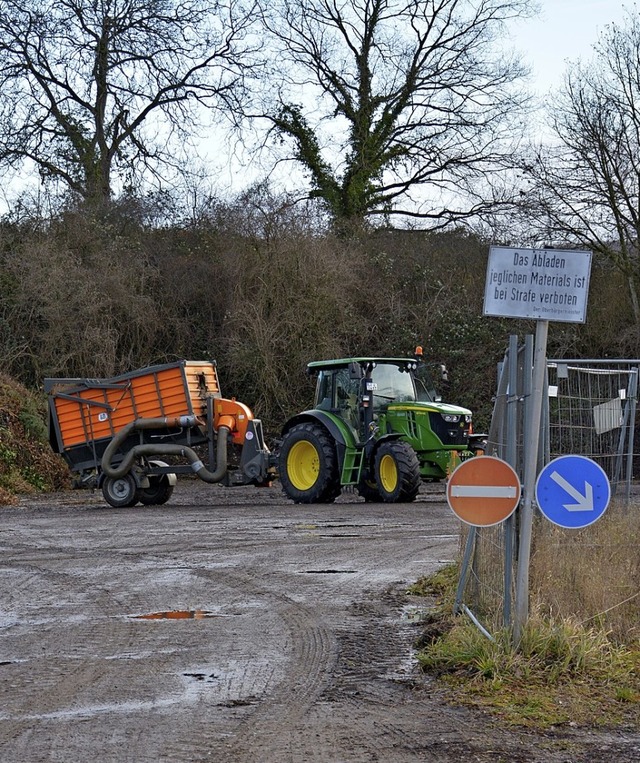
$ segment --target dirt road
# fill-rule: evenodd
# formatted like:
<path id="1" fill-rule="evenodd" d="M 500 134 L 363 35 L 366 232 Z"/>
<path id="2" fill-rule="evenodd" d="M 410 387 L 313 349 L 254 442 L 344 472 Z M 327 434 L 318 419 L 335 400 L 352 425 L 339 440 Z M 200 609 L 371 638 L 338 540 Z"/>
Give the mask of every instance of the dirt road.
<path id="1" fill-rule="evenodd" d="M 420 632 L 415 615 L 424 602 L 406 596 L 406 585 L 456 557 L 458 525 L 445 503 L 442 488 L 422 493 L 414 504 L 394 506 L 365 504 L 349 495 L 328 506 L 296 506 L 284 500 L 279 489 L 221 488 L 191 482 L 179 485 L 169 506 L 114 509 L 106 506 L 100 495 L 81 492 L 25 499 L 20 506 L 0 508 L 0 761 L 215 761 L 219 763 L 338 763 L 426 761 L 634 761 L 640 759 L 640 734 L 596 734 L 573 728 L 538 736 L 506 730 L 473 711 L 447 706 L 436 684 L 416 670 L 411 644 Z"/>

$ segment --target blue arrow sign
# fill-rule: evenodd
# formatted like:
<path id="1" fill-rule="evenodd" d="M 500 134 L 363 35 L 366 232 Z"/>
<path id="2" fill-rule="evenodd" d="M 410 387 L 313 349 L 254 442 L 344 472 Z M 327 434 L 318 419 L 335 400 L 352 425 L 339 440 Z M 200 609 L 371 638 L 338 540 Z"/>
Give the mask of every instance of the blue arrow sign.
<path id="1" fill-rule="evenodd" d="M 548 463 L 538 476 L 535 489 L 536 502 L 541 512 L 553 523 L 565 528 L 583 528 L 593 523 L 602 516 L 608 506 L 611 495 L 610 483 L 604 470 L 593 460 L 583 456 L 568 455 L 560 457 Z"/>

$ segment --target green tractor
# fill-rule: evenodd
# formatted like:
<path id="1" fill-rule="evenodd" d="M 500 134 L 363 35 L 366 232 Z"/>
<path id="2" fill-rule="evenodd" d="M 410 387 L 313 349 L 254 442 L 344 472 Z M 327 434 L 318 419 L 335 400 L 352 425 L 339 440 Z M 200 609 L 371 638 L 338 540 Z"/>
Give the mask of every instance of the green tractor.
<path id="1" fill-rule="evenodd" d="M 366 501 L 403 502 L 412 501 L 418 493 L 421 481 L 436 481 L 447 477 L 462 459 L 472 457 L 481 446 L 482 435 L 472 435 L 471 413 L 468 409 L 441 402 L 434 389 L 428 367 L 417 351 L 416 358 L 389 358 L 361 357 L 310 362 L 306 371 L 317 378 L 314 407 L 290 418 L 285 426 L 279 454 L 279 475 L 285 494 L 296 503 L 333 502 L 345 486 L 353 486 Z"/>

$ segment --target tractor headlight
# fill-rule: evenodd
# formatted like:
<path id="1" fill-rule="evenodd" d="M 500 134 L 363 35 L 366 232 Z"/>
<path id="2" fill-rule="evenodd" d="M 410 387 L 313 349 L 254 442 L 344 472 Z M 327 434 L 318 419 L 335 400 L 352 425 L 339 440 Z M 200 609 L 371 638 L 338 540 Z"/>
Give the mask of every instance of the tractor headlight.
<path id="1" fill-rule="evenodd" d="M 467 423 L 471 423 L 472 419 L 472 415 L 468 414 L 466 415 L 465 416 L 465 422 Z"/>
<path id="2" fill-rule="evenodd" d="M 441 414 L 442 418 L 448 423 L 456 423 L 460 420 L 460 416 L 459 415 L 451 414 L 443 414 L 445 413 Z"/>

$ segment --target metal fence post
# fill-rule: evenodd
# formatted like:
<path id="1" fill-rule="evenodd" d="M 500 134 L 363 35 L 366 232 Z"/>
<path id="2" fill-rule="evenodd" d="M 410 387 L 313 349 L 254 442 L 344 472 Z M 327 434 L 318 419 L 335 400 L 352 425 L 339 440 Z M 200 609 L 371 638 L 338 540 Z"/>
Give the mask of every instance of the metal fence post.
<path id="1" fill-rule="evenodd" d="M 536 323 L 536 332 L 534 356 L 533 390 L 530 413 L 525 428 L 528 452 L 524 467 L 524 499 L 520 511 L 520 530 L 516 585 L 516 593 L 514 631 L 514 642 L 518 644 L 527 621 L 529 608 L 529 571 L 533 516 L 533 496 L 536 478 L 543 390 L 546 371 L 546 352 L 549 321 L 541 320 Z"/>

